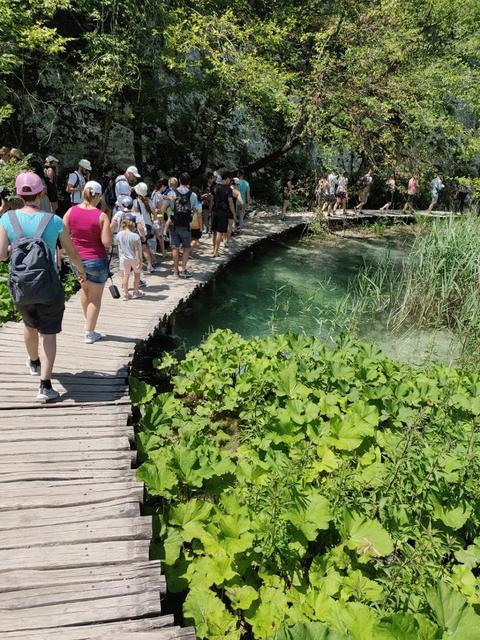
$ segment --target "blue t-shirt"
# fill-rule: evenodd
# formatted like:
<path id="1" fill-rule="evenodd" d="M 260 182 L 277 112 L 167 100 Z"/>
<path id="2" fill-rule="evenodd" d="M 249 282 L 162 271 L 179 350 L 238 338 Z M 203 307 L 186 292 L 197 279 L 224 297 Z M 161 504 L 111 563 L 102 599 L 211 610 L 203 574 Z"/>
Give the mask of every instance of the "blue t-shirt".
<path id="1" fill-rule="evenodd" d="M 43 239 L 49 247 L 53 263 L 56 264 L 56 246 L 59 235 L 64 231 L 64 223 L 60 217 L 54 215 L 48 224 L 42 236 Z M 27 213 L 16 210 L 16 215 L 20 225 L 26 237 L 33 237 L 45 212 L 38 212 L 34 214 Z M 13 243 L 17 238 L 9 218 L 8 211 L 0 219 L 0 224 L 4 229 L 7 235 L 9 242 Z"/>
<path id="2" fill-rule="evenodd" d="M 250 191 L 250 186 L 248 181 L 244 179 L 241 179 L 238 184 L 237 187 L 240 192 L 244 206 L 245 205 L 246 207 L 247 203 L 247 195 Z M 238 207 L 238 202 L 237 205 Z"/>

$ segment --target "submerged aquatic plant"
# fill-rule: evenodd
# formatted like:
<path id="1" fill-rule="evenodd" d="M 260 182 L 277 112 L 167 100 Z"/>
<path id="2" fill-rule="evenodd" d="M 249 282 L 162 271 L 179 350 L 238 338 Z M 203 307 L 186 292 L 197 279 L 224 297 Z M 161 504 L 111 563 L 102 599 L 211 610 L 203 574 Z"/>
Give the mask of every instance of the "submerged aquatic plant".
<path id="1" fill-rule="evenodd" d="M 480 220 L 473 215 L 445 220 L 435 220 L 428 233 L 422 233 L 417 235 L 410 252 L 400 269 L 388 258 L 375 269 L 371 268 L 359 274 L 348 295 L 351 301 L 352 315 L 363 317 L 367 314 L 388 313 L 389 326 L 397 330 L 409 327 L 442 329 L 446 328 L 452 330 L 461 342 L 464 363 L 477 366 L 480 361 L 480 345 L 478 341 L 480 334 Z"/>

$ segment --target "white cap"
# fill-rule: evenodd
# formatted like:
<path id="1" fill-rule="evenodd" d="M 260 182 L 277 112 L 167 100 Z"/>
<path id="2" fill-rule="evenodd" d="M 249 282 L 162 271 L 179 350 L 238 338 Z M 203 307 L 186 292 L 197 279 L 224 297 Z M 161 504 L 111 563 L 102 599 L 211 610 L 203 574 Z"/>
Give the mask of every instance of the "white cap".
<path id="1" fill-rule="evenodd" d="M 146 183 L 142 182 L 139 182 L 134 188 L 134 189 L 138 196 L 146 197 L 148 192 L 148 188 Z"/>
<path id="2" fill-rule="evenodd" d="M 141 177 L 140 174 L 135 166 L 129 166 L 126 171 L 126 173 L 130 173 L 134 175 L 136 178 L 140 178 Z"/>
<path id="3" fill-rule="evenodd" d="M 85 185 L 84 189 L 90 189 L 93 195 L 101 195 L 102 193 L 102 187 L 98 182 L 94 181 L 88 181 Z"/>
<path id="4" fill-rule="evenodd" d="M 235 184 L 239 184 L 240 183 L 240 179 L 237 177 L 236 177 L 233 179 Z"/>
<path id="5" fill-rule="evenodd" d="M 87 170 L 87 171 L 91 171 L 92 169 L 91 163 L 87 160 L 85 159 L 81 159 L 78 164 L 78 166 L 79 166 Z"/>
<path id="6" fill-rule="evenodd" d="M 46 157 L 46 162 L 57 162 L 58 164 L 59 160 L 57 158 L 52 155 L 50 155 Z"/>

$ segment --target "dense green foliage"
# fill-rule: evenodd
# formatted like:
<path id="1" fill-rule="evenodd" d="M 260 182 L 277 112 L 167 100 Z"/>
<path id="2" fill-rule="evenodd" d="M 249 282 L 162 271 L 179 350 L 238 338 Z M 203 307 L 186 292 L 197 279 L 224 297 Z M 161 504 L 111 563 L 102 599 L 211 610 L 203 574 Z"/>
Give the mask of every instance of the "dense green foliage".
<path id="1" fill-rule="evenodd" d="M 0 262 L 0 325 L 8 321 L 16 318 L 16 314 L 13 302 L 7 286 L 8 270 L 8 264 Z"/>
<path id="2" fill-rule="evenodd" d="M 328 162 L 340 152 L 335 162 L 354 175 L 368 164 L 378 168 L 396 166 L 400 172 L 417 168 L 428 173 L 437 165 L 450 175 L 469 175 L 479 152 L 479 4 L 476 0 L 327 0 L 282 0 L 272 3 L 261 0 L 210 0 L 200 3 L 187 0 L 145 0 L 140 11 L 136 2 L 111 0 L 51 1 L 30 0 L 26 9 L 19 0 L 0 0 L 0 76 L 1 120 L 0 139 L 28 151 L 55 151 L 67 165 L 86 155 L 99 165 L 107 158 L 122 163 L 135 155 L 136 163 L 147 171 L 159 166 L 168 172 L 180 166 L 199 173 L 220 158 L 257 168 L 274 163 L 285 154 L 305 143 L 307 151 L 289 159 L 294 164 Z"/>
<path id="3" fill-rule="evenodd" d="M 480 335 L 480 302 L 479 279 L 480 249 L 480 218 L 470 215 L 434 221 L 424 228 L 420 227 L 412 247 L 400 268 L 387 259 L 378 269 L 361 272 L 353 285 L 350 300 L 353 304 L 353 312 L 349 310 L 353 316 L 370 318 L 375 312 L 389 315 L 390 326 L 397 329 L 412 327 L 440 329 L 445 328 L 451 329 L 460 341 L 464 363 L 478 369 L 480 361 L 479 339 Z"/>
<path id="4" fill-rule="evenodd" d="M 314 624 L 283 629 L 277 640 L 319 638 L 430 640 L 441 638 L 479 638 L 480 620 L 471 605 L 480 604 L 480 585 L 475 573 L 480 561 L 478 482 L 480 477 L 480 377 L 441 367 L 422 372 L 386 359 L 375 346 L 344 340 L 330 351 L 318 339 L 290 334 L 247 341 L 229 331 L 217 331 L 179 363 L 169 354 L 155 364 L 170 380 L 172 392 L 158 394 L 149 384 L 132 379 L 132 401 L 141 408 L 138 450 L 144 461 L 136 474 L 146 485 L 155 520 L 155 554 L 163 560 L 170 592 L 189 590 L 184 605 L 185 620 L 194 621 L 199 639 L 244 638 L 271 639 L 280 628 L 302 622 Z"/>

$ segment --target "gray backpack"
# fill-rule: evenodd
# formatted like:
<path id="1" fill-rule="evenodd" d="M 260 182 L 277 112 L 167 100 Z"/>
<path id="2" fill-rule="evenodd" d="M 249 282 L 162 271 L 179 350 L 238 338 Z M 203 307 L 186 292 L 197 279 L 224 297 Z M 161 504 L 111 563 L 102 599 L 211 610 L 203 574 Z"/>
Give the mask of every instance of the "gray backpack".
<path id="1" fill-rule="evenodd" d="M 64 295 L 62 286 L 48 246 L 42 238 L 44 232 L 53 215 L 48 213 L 44 214 L 33 237 L 25 236 L 15 212 L 9 211 L 8 215 L 17 238 L 11 245 L 10 271 L 8 285 L 11 294 L 15 304 L 30 305 L 41 303 L 45 304 L 53 301 Z"/>

